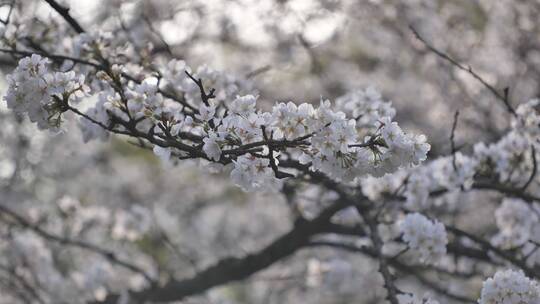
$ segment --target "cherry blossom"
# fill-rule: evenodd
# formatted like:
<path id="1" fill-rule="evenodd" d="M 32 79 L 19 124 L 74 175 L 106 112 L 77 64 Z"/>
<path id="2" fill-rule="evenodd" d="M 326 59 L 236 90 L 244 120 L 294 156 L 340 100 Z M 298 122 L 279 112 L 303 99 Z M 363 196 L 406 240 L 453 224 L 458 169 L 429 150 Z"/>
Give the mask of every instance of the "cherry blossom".
<path id="1" fill-rule="evenodd" d="M 540 301 L 540 288 L 536 282 L 528 278 L 520 271 L 506 270 L 504 271 L 498 271 L 493 277 L 488 279 L 484 282 L 479 303 L 482 304 L 504 304 L 515 304 L 536 303 Z"/>
<path id="2" fill-rule="evenodd" d="M 418 253 L 420 260 L 425 263 L 431 263 L 435 262 L 446 253 L 446 245 L 448 242 L 446 231 L 444 225 L 438 222 L 431 221 L 424 216 L 418 213 L 413 213 L 406 216 L 401 225 L 401 230 L 403 233 L 403 238 L 410 249 Z"/>

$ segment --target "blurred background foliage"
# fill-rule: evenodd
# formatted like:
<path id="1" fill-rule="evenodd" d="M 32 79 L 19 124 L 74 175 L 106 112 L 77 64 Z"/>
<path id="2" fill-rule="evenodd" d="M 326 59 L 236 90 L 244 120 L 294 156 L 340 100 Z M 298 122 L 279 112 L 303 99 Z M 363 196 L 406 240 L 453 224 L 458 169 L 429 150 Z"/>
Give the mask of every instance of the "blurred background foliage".
<path id="1" fill-rule="evenodd" d="M 426 49 L 408 27 L 413 26 L 427 41 L 465 65 L 471 67 L 498 90 L 509 88 L 511 104 L 516 105 L 538 95 L 540 91 L 540 2 L 533 0 L 289 0 L 184 0 L 65 0 L 74 16 L 88 29 L 114 30 L 119 37 L 141 49 L 151 42 L 154 47 L 147 58 L 157 62 L 173 57 L 186 60 L 191 67 L 205 64 L 218 69 L 252 78 L 263 107 L 269 108 L 275 101 L 318 102 L 321 97 L 333 100 L 349 90 L 374 86 L 397 107 L 397 121 L 407 130 L 427 134 L 432 147 L 431 157 L 450 153 L 450 132 L 455 110 L 461 111 L 456 136 L 458 145 L 466 152 L 476 142 L 497 140 L 508 126 L 505 110 L 489 91 L 468 74 L 448 64 Z M 115 217 L 117 210 L 128 210 L 135 205 L 151 209 L 150 221 L 154 228 L 133 242 L 112 238 L 103 245 L 123 251 L 125 255 L 143 261 L 149 259 L 181 278 L 221 257 L 253 251 L 287 230 L 294 215 L 284 195 L 244 194 L 225 178 L 201 171 L 194 163 L 162 165 L 152 154 L 120 138 L 83 145 L 80 134 L 75 130 L 52 136 L 37 132 L 32 126 L 8 113 L 2 104 L 0 126 L 0 199 L 27 213 L 35 212 L 35 217 L 51 229 L 91 240 L 112 232 L 114 223 L 101 226 L 100 217 Z M 368 260 L 343 253 L 354 267 L 347 285 L 313 288 L 306 283 L 306 262 L 314 255 L 322 259 L 336 259 L 335 251 L 298 252 L 300 258 L 286 261 L 247 281 L 219 288 L 201 297 L 203 303 L 382 303 L 383 289 Z M 48 34 L 40 24 L 59 19 L 43 1 L 29 0 L 16 3 L 25 7 L 21 18 L 36 18 L 28 30 L 47 40 Z M 70 230 L 76 221 L 58 221 L 58 217 L 70 218 L 58 205 L 65 198 L 75 200 L 91 210 L 83 230 Z M 5 56 L 0 59 L 4 75 L 13 68 L 12 58 Z M 479 283 L 468 288 L 473 299 Z M 369 291 L 361 294 L 355 292 L 359 288 Z M 195 298 L 185 303 L 202 303 Z M 139 250 L 148 255 L 139 257 Z M 61 44 L 55 53 L 61 53 Z"/>

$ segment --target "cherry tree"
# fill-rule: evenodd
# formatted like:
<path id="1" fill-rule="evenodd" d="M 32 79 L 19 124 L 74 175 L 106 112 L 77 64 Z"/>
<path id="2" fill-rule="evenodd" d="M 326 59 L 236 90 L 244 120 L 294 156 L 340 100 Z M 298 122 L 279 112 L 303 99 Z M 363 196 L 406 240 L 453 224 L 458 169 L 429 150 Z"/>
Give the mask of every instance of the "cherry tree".
<path id="1" fill-rule="evenodd" d="M 13 66 L 6 77 L 0 136 L 2 143 L 1 182 L 0 303 L 189 303 L 193 299 L 211 303 L 314 301 L 333 297 L 363 303 L 540 303 L 540 204 L 537 162 L 540 131 L 539 99 L 530 98 L 515 106 L 508 87 L 499 89 L 473 68 L 431 43 L 411 21 L 406 33 L 427 53 L 462 74 L 489 94 L 487 98 L 507 126 L 503 132 L 472 140 L 467 150 L 455 141 L 461 112 L 452 113 L 447 140 L 450 146 L 448 153 L 433 152 L 427 130 L 402 128 L 398 122 L 399 110 L 373 86 L 352 88 L 309 102 L 281 100 L 258 88 L 255 78 L 272 67 L 252 68 L 249 73 L 234 73 L 176 54 L 166 33 L 131 1 L 115 1 L 111 6 L 130 13 L 137 22 L 127 22 L 121 13 L 105 17 L 100 24 L 84 24 L 65 3 L 53 0 L 35 1 L 9 1 L 3 4 L 6 12 L 1 50 Z M 308 28 L 297 39 L 319 75 L 320 59 L 314 51 Z M 227 287 L 239 282 L 250 284 L 243 295 L 228 296 Z M 227 5 L 218 1 L 194 6 L 195 11 Z M 322 18 L 325 25 L 344 22 L 331 14 Z M 288 20 L 294 12 L 282 11 L 273 16 Z M 226 224 L 235 227 L 233 235 L 222 226 Z M 46 184 L 61 180 L 54 188 Z M 344 0 L 343 7 L 355 6 Z"/>

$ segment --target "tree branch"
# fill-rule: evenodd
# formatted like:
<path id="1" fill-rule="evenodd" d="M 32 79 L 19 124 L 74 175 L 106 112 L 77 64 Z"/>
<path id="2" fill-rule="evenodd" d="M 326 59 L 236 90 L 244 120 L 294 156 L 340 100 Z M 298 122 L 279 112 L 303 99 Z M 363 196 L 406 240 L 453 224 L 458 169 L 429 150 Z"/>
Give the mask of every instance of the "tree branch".
<path id="1" fill-rule="evenodd" d="M 0 212 L 8 215 L 16 221 L 22 227 L 30 229 L 38 235 L 45 239 L 70 246 L 81 248 L 98 254 L 104 257 L 113 264 L 123 267 L 129 270 L 142 275 L 145 279 L 151 283 L 155 280 L 141 268 L 119 258 L 111 251 L 99 247 L 93 244 L 87 243 L 86 242 L 63 237 L 52 234 L 44 230 L 40 227 L 31 223 L 19 214 L 0 204 Z"/>
<path id="2" fill-rule="evenodd" d="M 517 114 L 511 105 L 508 97 L 509 93 L 508 88 L 504 89 L 502 94 L 496 89 L 488 83 L 469 66 L 466 67 L 458 62 L 454 59 L 445 53 L 439 50 L 427 42 L 418 32 L 412 25 L 409 27 L 417 39 L 423 43 L 430 51 L 434 53 L 438 56 L 443 59 L 460 69 L 468 73 L 481 83 L 485 87 L 498 99 L 503 103 L 508 112 L 517 117 Z"/>
<path id="3" fill-rule="evenodd" d="M 202 293 L 211 288 L 247 278 L 257 272 L 291 255 L 299 249 L 307 246 L 314 235 L 326 232 L 331 216 L 354 203 L 345 197 L 324 210 L 313 220 L 299 219 L 290 231 L 259 251 L 242 257 L 231 257 L 223 259 L 190 278 L 179 281 L 174 279 L 159 287 L 153 287 L 137 292 L 130 292 L 130 300 L 138 303 L 146 301 L 161 302 L 179 301 L 189 296 Z M 111 294 L 102 302 L 93 302 L 97 304 L 111 304 L 117 302 L 119 295 Z"/>
<path id="4" fill-rule="evenodd" d="M 69 10 L 71 9 L 62 6 L 54 0 L 43 0 L 46 2 L 56 11 L 60 14 L 67 23 L 79 34 L 84 33 L 85 31 L 79 23 L 70 15 Z"/>

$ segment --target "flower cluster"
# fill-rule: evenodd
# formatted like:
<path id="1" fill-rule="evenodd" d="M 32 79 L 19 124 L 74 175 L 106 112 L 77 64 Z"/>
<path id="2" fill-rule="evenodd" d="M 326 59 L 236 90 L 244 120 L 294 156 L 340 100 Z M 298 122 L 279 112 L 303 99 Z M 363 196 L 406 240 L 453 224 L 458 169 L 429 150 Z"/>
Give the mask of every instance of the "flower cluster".
<path id="1" fill-rule="evenodd" d="M 419 213 L 413 213 L 406 216 L 400 227 L 403 234 L 403 239 L 414 252 L 420 257 L 420 261 L 424 263 L 430 263 L 435 262 L 446 253 L 446 245 L 448 242 L 446 231 L 444 225 L 439 222 L 434 222 Z"/>
<path id="2" fill-rule="evenodd" d="M 392 107 L 392 103 L 384 101 L 381 94 L 373 87 L 369 87 L 365 90 L 355 90 L 336 99 L 336 107 L 347 115 L 356 119 L 357 121 L 357 125 L 364 127 L 372 127 L 382 117 L 388 117 L 393 119 L 397 111 Z"/>
<path id="3" fill-rule="evenodd" d="M 539 113 L 540 107 L 540 99 L 532 99 L 527 102 L 521 105 L 516 109 L 517 117 L 514 117 L 512 121 L 512 127 L 518 132 L 526 134 L 527 138 L 531 139 L 532 141 L 536 141 L 540 135 L 540 117 Z"/>
<path id="4" fill-rule="evenodd" d="M 252 92 L 252 83 L 249 79 L 234 77 L 217 70 L 213 69 L 207 65 L 203 65 L 194 70 L 183 60 L 173 59 L 160 69 L 163 76 L 163 88 L 174 93 L 183 95 L 187 102 L 193 104 L 198 104 L 200 95 L 199 87 L 187 76 L 186 72 L 191 73 L 193 77 L 204 81 L 205 87 L 214 89 L 214 98 L 216 102 L 230 104 L 232 96 Z"/>
<path id="5" fill-rule="evenodd" d="M 487 182 L 497 180 L 502 184 L 508 184 L 520 187 L 526 184 L 534 172 L 534 160 L 540 157 L 536 148 L 538 144 L 534 134 L 540 130 L 535 121 L 537 115 L 536 106 L 539 102 L 534 99 L 519 106 L 517 110 L 518 116 L 513 118 L 512 129 L 498 141 L 488 144 L 481 142 L 476 143 L 473 148 L 473 153 L 468 155 L 458 152 L 448 156 L 440 157 L 426 164 L 379 178 L 365 178 L 361 180 L 363 194 L 374 200 L 380 199 L 386 194 L 403 194 L 406 209 L 416 211 L 425 210 L 441 200 L 459 192 L 473 188 L 475 182 L 484 178 Z M 429 199 L 430 194 L 441 191 L 449 194 L 440 198 Z"/>
<path id="6" fill-rule="evenodd" d="M 248 92 L 253 92 L 251 81 L 243 78 L 237 78 L 212 68 L 207 65 L 203 65 L 195 69 L 193 75 L 195 78 L 203 80 L 205 87 L 214 89 L 214 100 L 218 103 L 223 103 L 227 104 L 231 102 L 232 97 L 238 95 L 243 95 Z M 188 102 L 197 103 L 200 98 L 199 87 L 190 79 L 185 78 L 185 71 L 191 71 L 191 67 L 187 66 L 182 71 L 181 67 L 186 63 L 178 62 L 175 71 L 176 71 L 183 75 L 184 79 L 181 83 L 181 87 L 176 87 L 177 91 L 183 91 Z M 176 80 L 180 76 L 176 73 Z M 171 67 L 172 63 L 170 62 L 168 66 Z"/>
<path id="7" fill-rule="evenodd" d="M 511 248 L 524 245 L 536 235 L 540 232 L 540 224 L 538 216 L 531 208 L 536 208 L 536 206 L 530 206 L 520 199 L 506 198 L 501 205 L 495 212 L 495 218 L 499 232 L 493 241 L 496 245 L 499 245 L 505 248 Z"/>
<path id="8" fill-rule="evenodd" d="M 427 209 L 433 205 L 430 195 L 432 192 L 445 191 L 450 194 L 454 193 L 458 193 L 463 189 L 470 189 L 473 185 L 475 175 L 478 171 L 478 158 L 469 156 L 457 151 L 453 156 L 447 156 L 438 158 L 426 164 L 406 170 L 399 171 L 394 174 L 385 176 L 380 178 L 366 178 L 361 180 L 362 190 L 364 194 L 373 200 L 377 200 L 388 194 L 395 199 L 398 192 L 404 196 L 405 200 L 404 206 L 407 210 L 414 211 L 419 211 Z"/>
<path id="9" fill-rule="evenodd" d="M 477 163 L 476 159 L 465 155 L 458 151 L 452 156 L 441 157 L 424 166 L 414 169 L 407 182 L 404 193 L 406 200 L 405 206 L 410 210 L 423 210 L 429 207 L 428 198 L 431 191 L 436 191 L 444 188 L 450 192 L 462 189 L 470 189 L 472 185 Z"/>
<path id="10" fill-rule="evenodd" d="M 118 54 L 118 52 L 113 52 L 113 48 L 110 46 L 113 44 L 114 36 L 111 32 L 100 31 L 93 33 L 84 33 L 80 34 L 73 39 L 72 44 L 72 52 L 75 57 L 80 58 L 86 58 L 90 59 L 95 57 L 97 55 L 102 58 L 106 58 Z"/>
<path id="11" fill-rule="evenodd" d="M 526 277 L 521 271 L 506 270 L 504 271 L 498 271 L 493 277 L 486 280 L 483 284 L 479 304 L 523 304 L 540 303 L 540 287 L 538 283 Z"/>
<path id="12" fill-rule="evenodd" d="M 523 174 L 532 171 L 533 165 L 531 151 L 531 147 L 534 141 L 531 142 L 526 134 L 517 130 L 513 130 L 502 138 L 497 142 L 487 145 L 483 143 L 479 143 L 474 146 L 474 155 L 478 161 L 479 166 L 477 169 L 480 173 L 490 175 L 496 176 L 501 183 L 508 182 L 524 184 L 531 174 Z"/>
<path id="13" fill-rule="evenodd" d="M 172 156 L 199 158 L 224 165 L 231 165 L 231 179 L 245 191 L 279 189 L 279 178 L 293 175 L 279 171 L 280 158 L 286 157 L 321 172 L 338 181 L 354 181 L 358 176 L 371 175 L 380 176 L 404 167 L 416 165 L 425 160 L 430 147 L 425 137 L 406 134 L 391 118 L 396 114 L 390 102 L 384 102 L 378 92 L 372 88 L 351 93 L 338 99 L 338 106 L 334 107 L 329 100 L 322 100 L 318 107 L 305 103 L 298 105 L 292 102 L 275 104 L 270 112 L 259 111 L 256 106 L 258 96 L 249 94 L 232 96 L 242 90 L 242 82 L 204 66 L 191 75 L 191 69 L 183 61 L 172 60 L 162 72 L 163 78 L 149 77 L 140 82 L 122 79 L 126 72 L 122 66 L 115 64 L 108 69 L 97 73 L 97 79 L 93 80 L 91 86 L 97 92 L 94 105 L 87 110 L 80 124 L 85 142 L 94 138 L 106 138 L 105 129 L 116 128 L 119 132 L 145 138 L 154 144 L 154 152 L 166 160 Z M 48 60 L 36 55 L 22 60 L 10 79 L 10 89 L 6 98 L 9 106 L 19 113 L 26 113 L 42 128 L 60 125 L 60 113 L 72 107 L 69 103 L 81 97 L 81 93 L 87 92 L 83 76 L 75 77 L 75 73 L 48 72 Z M 107 47 L 107 37 L 85 35 L 76 42 L 78 53 L 100 57 Z M 166 90 L 173 90 L 181 102 L 171 99 Z M 205 82 L 213 89 L 207 92 L 203 86 Z"/>
<path id="14" fill-rule="evenodd" d="M 312 170 L 318 170 L 337 180 L 352 180 L 360 175 L 373 174 L 380 175 L 394 171 L 401 167 L 419 163 L 425 159 L 430 146 L 425 141 L 425 137 L 407 135 L 388 117 L 379 117 L 381 121 L 372 127 L 377 131 L 364 141 L 360 137 L 360 133 L 354 119 L 348 119 L 345 113 L 333 110 L 329 100 L 322 101 L 317 109 L 308 103 L 297 105 L 292 102 L 275 104 L 271 112 L 258 112 L 256 106 L 257 97 L 251 95 L 239 96 L 230 103 L 226 117 L 217 117 L 217 110 L 215 106 L 200 105 L 198 119 L 204 123 L 205 134 L 203 149 L 209 159 L 216 161 L 220 160 L 222 150 L 226 147 L 232 149 L 242 145 L 264 141 L 265 137 L 283 143 L 302 163 L 311 165 Z M 241 186 L 245 189 L 251 188 L 250 184 Z M 211 125 L 218 125 L 214 129 Z M 263 135 L 263 128 L 267 133 Z"/>
<path id="15" fill-rule="evenodd" d="M 474 145 L 472 155 L 466 155 L 458 151 L 453 155 L 440 157 L 424 165 L 407 170 L 403 170 L 395 174 L 387 175 L 380 179 L 368 178 L 361 180 L 363 193 L 374 200 L 381 198 L 383 193 L 392 193 L 402 188 L 406 200 L 405 207 L 409 210 L 423 210 L 428 208 L 433 204 L 428 201 L 430 193 L 443 190 L 449 193 L 454 193 L 471 189 L 476 179 L 484 177 L 498 181 L 502 184 L 510 184 L 520 186 L 525 185 L 534 172 L 534 158 L 539 159 L 538 149 L 532 149 L 538 145 L 532 134 L 540 130 L 539 126 L 534 124 L 535 111 L 534 106 L 538 100 L 532 100 L 518 107 L 518 117 L 514 119 L 513 129 L 498 141 L 490 144 L 480 142 Z M 525 123 L 528 127 L 524 130 Z"/>
<path id="16" fill-rule="evenodd" d="M 97 94 L 97 101 L 93 106 L 86 110 L 85 114 L 92 118 L 96 121 L 104 125 L 110 125 L 112 117 L 106 109 L 105 104 L 109 102 L 110 92 L 104 91 Z M 101 139 L 103 140 L 109 137 L 109 132 L 99 125 L 89 120 L 85 119 L 81 119 L 79 122 L 79 126 L 81 130 L 84 142 L 87 142 L 93 139 Z"/>
<path id="17" fill-rule="evenodd" d="M 257 158 L 253 156 L 248 156 L 244 155 L 239 157 L 234 163 L 234 168 L 231 172 L 231 180 L 245 191 L 252 191 L 262 189 L 269 191 L 280 189 L 281 184 L 280 180 L 275 178 L 273 170 L 269 166 L 269 159 Z"/>
<path id="18" fill-rule="evenodd" d="M 61 114 L 67 110 L 66 106 L 68 102 L 77 101 L 87 93 L 87 88 L 84 82 L 84 76 L 80 75 L 76 75 L 74 71 L 66 72 L 49 72 L 49 60 L 41 57 L 40 55 L 34 54 L 32 56 L 21 59 L 17 67 L 12 74 L 8 76 L 8 90 L 4 98 L 9 108 L 18 113 L 23 114 L 27 114 L 30 120 L 35 123 L 41 129 L 58 129 L 61 123 Z"/>
<path id="19" fill-rule="evenodd" d="M 301 161 L 305 163 L 311 163 L 314 170 L 319 170 L 338 180 L 350 180 L 365 174 L 382 175 L 386 173 L 393 172 L 399 167 L 418 163 L 424 160 L 429 147 L 422 136 L 415 137 L 405 134 L 396 123 L 391 121 L 391 117 L 384 117 L 378 116 L 376 122 L 368 128 L 363 128 L 357 124 L 356 120 L 348 118 L 344 112 L 333 110 L 330 101 L 321 101 L 320 107 L 316 108 L 309 104 L 302 104 L 298 106 L 290 102 L 286 104 L 280 103 L 273 108 L 272 117 L 272 122 L 278 138 L 284 138 L 288 139 L 308 137 L 309 148 L 302 149 Z M 365 132 L 376 130 L 365 138 L 362 137 Z M 377 113 L 371 113 L 373 117 Z"/>

